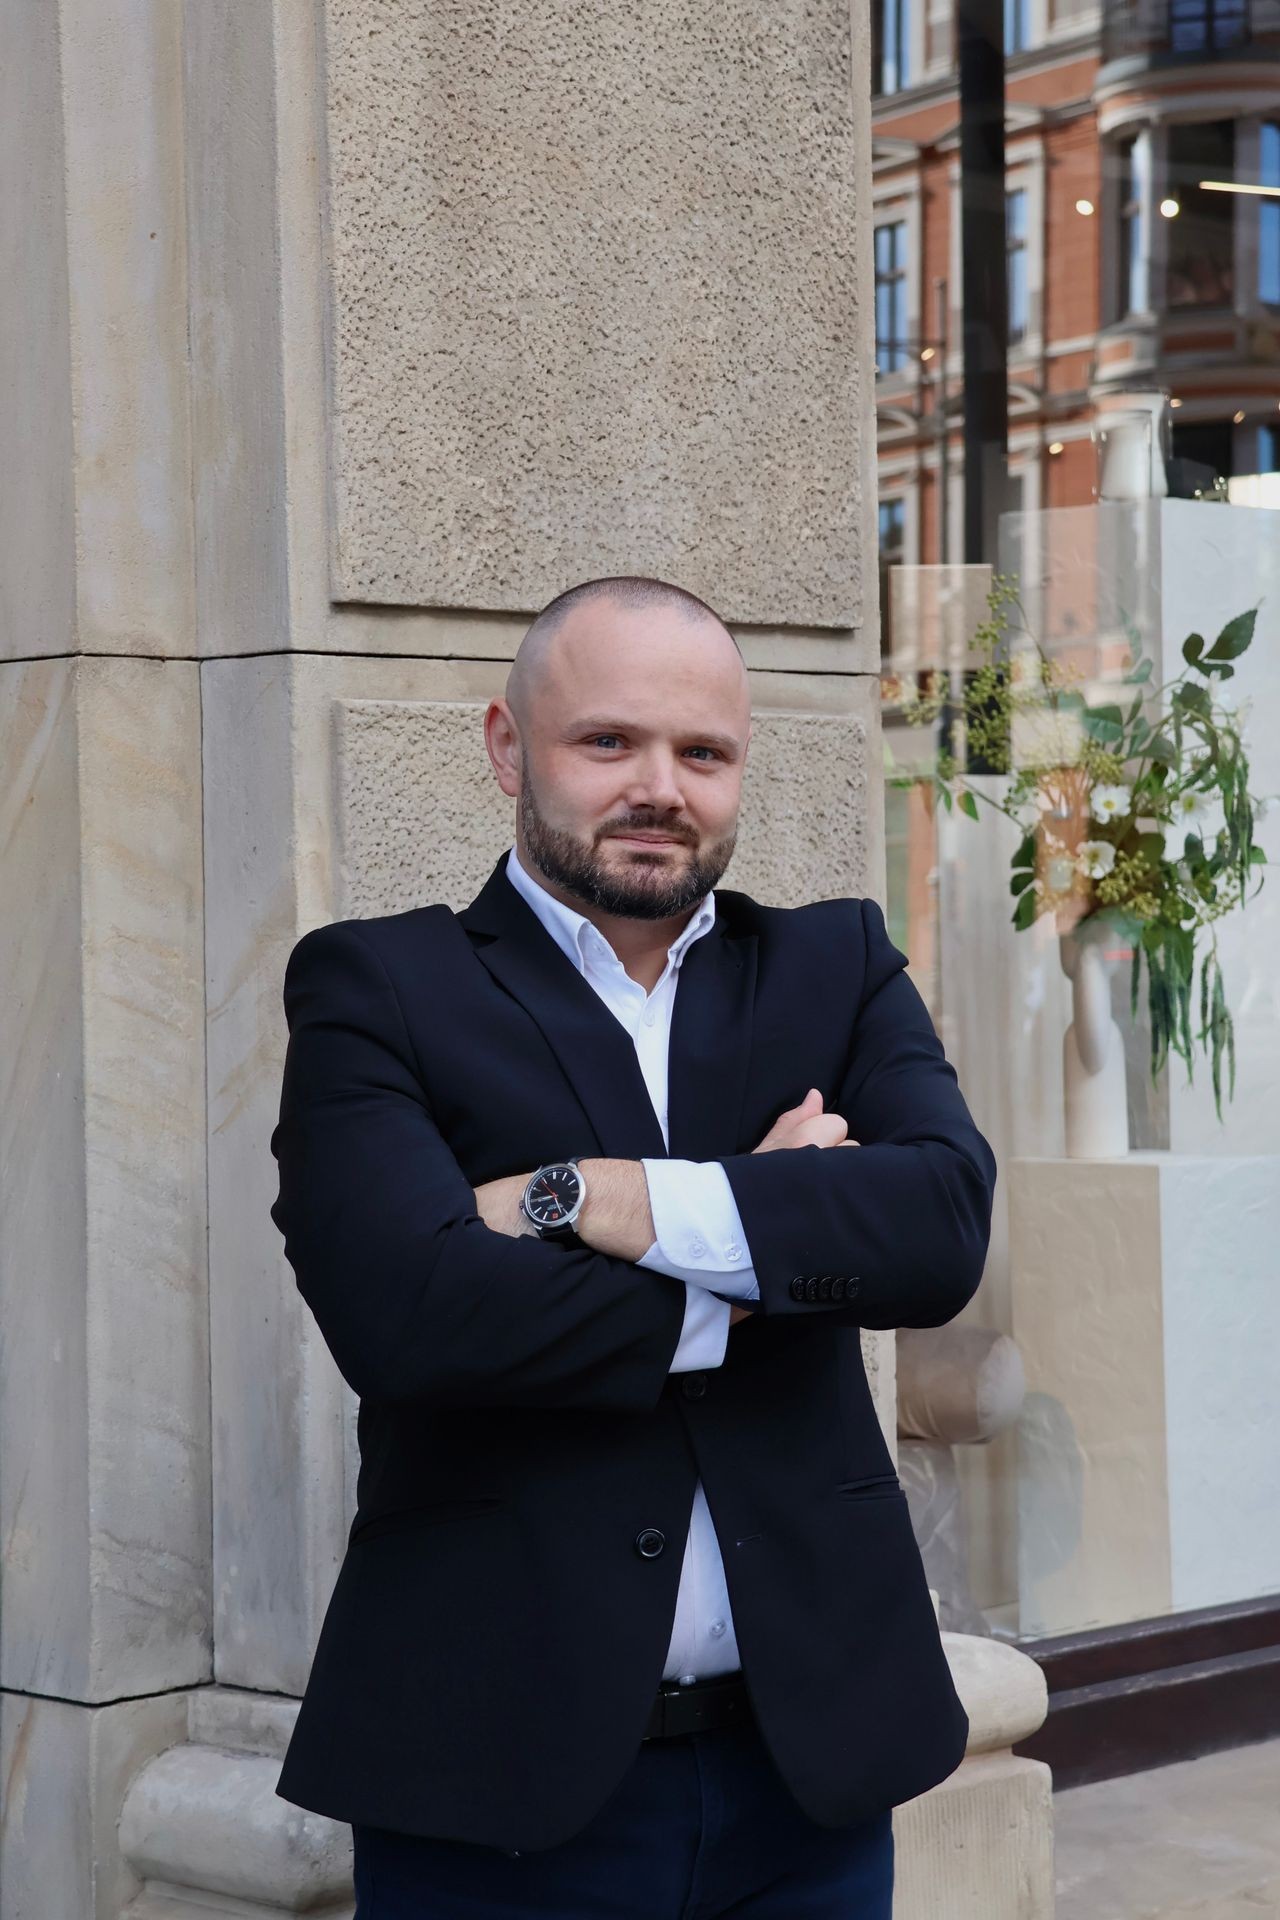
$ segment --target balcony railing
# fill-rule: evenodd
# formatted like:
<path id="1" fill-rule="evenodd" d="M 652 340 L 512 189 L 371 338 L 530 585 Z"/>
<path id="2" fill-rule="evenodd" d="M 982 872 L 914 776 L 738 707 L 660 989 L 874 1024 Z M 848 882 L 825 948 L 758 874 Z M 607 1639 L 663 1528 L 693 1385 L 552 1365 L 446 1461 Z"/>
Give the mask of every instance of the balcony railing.
<path id="1" fill-rule="evenodd" d="M 1144 58 L 1158 64 L 1280 55 L 1280 0 L 1109 0 L 1103 9 L 1103 62 Z"/>

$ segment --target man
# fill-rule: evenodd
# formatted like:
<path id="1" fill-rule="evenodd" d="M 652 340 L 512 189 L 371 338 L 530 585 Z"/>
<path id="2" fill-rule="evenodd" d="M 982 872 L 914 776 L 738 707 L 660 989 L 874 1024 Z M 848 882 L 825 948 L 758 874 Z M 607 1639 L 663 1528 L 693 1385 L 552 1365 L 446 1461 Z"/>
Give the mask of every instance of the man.
<path id="1" fill-rule="evenodd" d="M 733 850 L 750 726 L 748 681 L 736 642 L 708 606 L 677 587 L 623 576 L 571 588 L 537 617 L 485 722 L 486 746 L 502 791 L 517 801 L 516 841 L 462 915 L 440 906 L 315 929 L 293 948 L 284 983 L 290 1038 L 276 1132 L 281 1194 L 272 1209 L 300 1288 L 360 1406 L 357 1514 L 278 1789 L 289 1800 L 353 1824 L 359 1920 L 516 1916 L 890 1920 L 894 1807 L 945 1778 L 962 1759 L 969 1725 L 949 1675 L 904 1498 L 869 1395 L 858 1329 L 942 1324 L 974 1294 L 986 1255 L 995 1167 L 874 901 L 843 898 L 783 911 L 717 886 Z"/>

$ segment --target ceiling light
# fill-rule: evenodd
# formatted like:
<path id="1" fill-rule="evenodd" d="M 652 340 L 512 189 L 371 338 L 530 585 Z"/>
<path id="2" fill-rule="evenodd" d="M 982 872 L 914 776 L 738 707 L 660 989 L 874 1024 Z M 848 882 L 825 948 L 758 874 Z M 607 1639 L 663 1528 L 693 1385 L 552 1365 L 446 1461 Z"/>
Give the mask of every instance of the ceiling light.
<path id="1" fill-rule="evenodd" d="M 1048 453 L 1052 456 L 1062 455 L 1064 449 L 1064 443 L 1060 441 L 1056 441 L 1048 445 Z"/>
<path id="2" fill-rule="evenodd" d="M 927 362 L 934 357 L 934 348 L 930 346 L 922 349 L 920 357 L 923 362 Z"/>
<path id="3" fill-rule="evenodd" d="M 1159 210 L 1162 216 L 1169 219 L 1176 217 L 1180 212 L 1180 204 L 1177 199 L 1171 196 L 1167 196 L 1159 202 Z"/>
<path id="4" fill-rule="evenodd" d="M 1234 424 L 1239 424 L 1243 423 L 1246 417 L 1245 410 L 1242 409 L 1235 412 L 1233 419 Z"/>
<path id="5" fill-rule="evenodd" d="M 1180 408 L 1183 403 L 1182 398 L 1174 397 L 1170 399 L 1169 404 L 1171 408 Z"/>
<path id="6" fill-rule="evenodd" d="M 1079 198 L 1075 204 L 1075 209 L 1081 216 L 1091 216 L 1095 210 L 1093 202 L 1087 198 Z"/>
<path id="7" fill-rule="evenodd" d="M 1201 190 L 1259 195 L 1274 197 L 1280 197 L 1280 186 L 1220 181 L 1203 180 L 1198 183 Z"/>

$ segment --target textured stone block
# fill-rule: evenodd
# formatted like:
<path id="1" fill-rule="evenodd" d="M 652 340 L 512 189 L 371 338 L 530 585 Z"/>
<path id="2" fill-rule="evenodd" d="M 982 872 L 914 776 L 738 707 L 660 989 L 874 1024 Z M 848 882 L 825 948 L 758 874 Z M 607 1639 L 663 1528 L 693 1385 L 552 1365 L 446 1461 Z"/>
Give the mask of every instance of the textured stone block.
<path id="1" fill-rule="evenodd" d="M 1051 1776 L 1045 1764 L 1004 1753 L 985 1753 L 967 1758 L 950 1778 L 929 1793 L 894 1810 L 896 1860 L 894 1920 L 1052 1920 L 1054 1909 Z"/>
<path id="2" fill-rule="evenodd" d="M 498 788 L 482 740 L 483 703 L 354 701 L 336 704 L 336 749 L 343 912 L 363 914 L 391 913 L 441 898 L 458 910 L 472 898 L 482 877 L 514 835 L 512 802 Z M 776 906 L 866 891 L 872 824 L 868 819 L 866 722 L 858 711 L 820 714 L 756 711 L 748 756 L 740 833 L 724 885 Z"/>
<path id="3" fill-rule="evenodd" d="M 0 1642 L 4 1685 L 81 1700 L 104 1700 L 199 1681 L 210 1673 L 209 1424 L 205 1228 L 202 866 L 198 673 L 192 663 L 68 659 L 0 666 L 0 899 L 0 1247 L 0 1534 L 6 1551 Z"/>
<path id="4" fill-rule="evenodd" d="M 874 554 L 864 493 L 871 295 L 859 225 L 870 173 L 864 102 L 866 12 L 837 0 L 734 0 L 710 10 L 659 0 L 644 9 L 548 0 L 517 9 L 444 0 L 326 0 L 328 203 L 331 236 L 333 591 L 338 600 L 533 610 L 576 579 L 631 570 L 677 578 L 732 620 L 850 628 L 868 620 L 862 550 Z"/>

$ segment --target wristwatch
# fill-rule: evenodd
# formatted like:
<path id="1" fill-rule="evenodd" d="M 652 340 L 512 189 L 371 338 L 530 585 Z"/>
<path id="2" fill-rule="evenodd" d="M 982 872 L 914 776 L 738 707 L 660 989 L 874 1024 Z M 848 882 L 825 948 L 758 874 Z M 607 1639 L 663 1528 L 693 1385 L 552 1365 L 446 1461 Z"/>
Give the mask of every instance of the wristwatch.
<path id="1" fill-rule="evenodd" d="M 537 1169 L 528 1181 L 520 1202 L 521 1212 L 540 1238 L 558 1240 L 576 1239 L 575 1227 L 586 1197 L 586 1183 L 576 1157 L 545 1164 Z"/>

